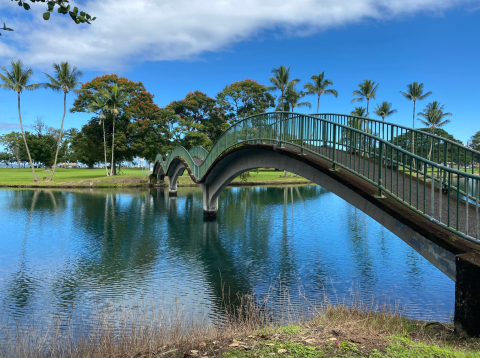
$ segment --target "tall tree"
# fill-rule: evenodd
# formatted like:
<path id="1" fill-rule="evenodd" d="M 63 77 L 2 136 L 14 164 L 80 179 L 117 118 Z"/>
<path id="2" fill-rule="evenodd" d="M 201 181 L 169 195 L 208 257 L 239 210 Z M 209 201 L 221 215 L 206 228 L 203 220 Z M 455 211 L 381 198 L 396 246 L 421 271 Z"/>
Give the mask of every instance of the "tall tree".
<path id="1" fill-rule="evenodd" d="M 0 163 L 4 163 L 6 167 L 11 166 L 12 161 L 12 157 L 10 153 L 4 152 L 0 152 Z"/>
<path id="2" fill-rule="evenodd" d="M 131 142 L 131 148 L 149 161 L 153 161 L 158 153 L 165 157 L 177 144 L 170 140 L 172 139 L 173 135 L 168 128 L 168 124 L 174 121 L 178 121 L 178 118 L 172 110 L 168 108 L 160 108 L 147 118 L 143 119 L 139 119 L 129 124 L 127 132 L 132 139 Z"/>
<path id="3" fill-rule="evenodd" d="M 128 100 L 123 108 L 116 117 L 115 122 L 115 134 L 114 161 L 131 160 L 136 156 L 144 157 L 145 153 L 137 151 L 143 147 L 134 145 L 136 141 L 142 140 L 139 136 L 132 136 L 133 131 L 130 131 L 130 125 L 140 120 L 144 121 L 157 118 L 160 109 L 154 102 L 154 96 L 148 92 L 141 82 L 135 82 L 115 74 L 105 74 L 83 83 L 81 88 L 70 112 L 88 112 L 90 103 L 94 102 L 96 97 L 103 94 L 103 90 L 110 90 L 116 83 L 119 87 L 123 87 L 125 92 L 128 93 Z M 107 149 L 107 156 L 111 155 L 108 149 L 111 145 L 111 141 L 113 132 L 113 114 L 109 111 L 105 111 L 105 119 L 100 122 L 98 116 L 93 117 L 88 123 L 89 128 L 88 133 L 89 136 L 95 136 L 95 143 L 99 143 L 101 151 L 103 137 L 102 125 L 105 124 L 105 134 Z M 110 163 L 112 168 L 116 167 L 116 163 Z M 163 131 L 163 134 L 167 132 L 166 125 Z M 162 137 L 156 140 L 163 140 Z M 153 138 L 150 134 L 149 138 Z"/>
<path id="4" fill-rule="evenodd" d="M 448 116 L 452 116 L 452 113 L 448 112 L 444 112 L 444 105 L 441 105 L 438 101 L 434 101 L 429 103 L 423 111 L 418 113 L 417 115 L 422 117 L 425 119 L 418 119 L 421 123 L 427 126 L 431 129 L 433 135 L 435 133 L 435 129 L 442 127 L 450 122 L 450 120 L 444 118 Z M 433 147 L 433 136 L 432 138 L 431 145 L 429 154 L 427 159 L 430 160 L 431 155 Z"/>
<path id="5" fill-rule="evenodd" d="M 314 81 L 304 85 L 304 88 L 307 92 L 307 94 L 315 94 L 318 96 L 317 103 L 317 114 L 319 111 L 320 98 L 322 94 L 328 95 L 332 95 L 337 98 L 338 92 L 333 89 L 326 89 L 334 83 L 329 79 L 324 79 L 324 71 L 318 75 L 314 75 L 310 78 Z"/>
<path id="6" fill-rule="evenodd" d="M 104 89 L 103 94 L 107 102 L 107 106 L 108 110 L 112 113 L 113 117 L 112 142 L 111 157 L 112 155 L 110 175 L 116 175 L 116 169 L 114 166 L 114 157 L 115 135 L 115 122 L 116 118 L 120 111 L 125 105 L 128 99 L 128 95 L 125 91 L 123 87 L 120 87 L 115 83 L 111 89 Z"/>
<path id="7" fill-rule="evenodd" d="M 28 156 L 34 179 L 34 181 L 40 181 L 36 174 L 28 147 L 23 126 L 21 114 L 21 93 L 25 90 L 32 91 L 40 88 L 43 84 L 29 84 L 34 71 L 30 68 L 25 68 L 21 60 L 13 61 L 12 59 L 11 64 L 11 71 L 7 70 L 4 65 L 0 67 L 5 74 L 0 74 L 0 78 L 2 81 L 0 88 L 14 91 L 17 93 L 18 103 L 18 109 L 20 125 L 23 139 Z"/>
<path id="8" fill-rule="evenodd" d="M 274 97 L 270 94 L 265 86 L 251 79 L 247 79 L 233 83 L 224 87 L 222 91 L 218 93 L 216 97 L 217 103 L 220 106 L 231 123 L 244 118 L 257 114 L 265 113 L 266 110 L 274 106 Z"/>
<path id="9" fill-rule="evenodd" d="M 63 129 L 64 121 L 66 113 L 66 98 L 68 93 L 81 85 L 79 79 L 84 74 L 75 67 L 72 68 L 68 62 L 62 62 L 59 64 L 53 64 L 54 72 L 54 76 L 44 73 L 50 82 L 45 84 L 46 87 L 58 92 L 63 91 L 64 97 L 64 110 L 58 139 L 57 148 L 54 161 L 52 173 L 46 181 L 51 181 L 54 175 L 56 167 L 58 155 L 62 141 Z"/>
<path id="10" fill-rule="evenodd" d="M 355 108 L 352 112 L 351 110 L 351 115 L 357 116 L 360 117 L 365 117 L 366 112 L 366 108 L 359 106 L 361 107 L 355 107 Z"/>
<path id="11" fill-rule="evenodd" d="M 383 101 L 380 105 L 380 103 L 376 105 L 375 111 L 374 113 L 379 116 L 382 117 L 382 120 L 385 120 L 385 118 L 397 112 L 397 110 L 396 109 L 392 109 L 392 104 L 387 102 L 388 101 Z"/>
<path id="12" fill-rule="evenodd" d="M 473 135 L 471 136 L 468 145 L 469 147 L 477 151 L 480 151 L 480 131 L 478 131 Z"/>
<path id="13" fill-rule="evenodd" d="M 401 94 L 406 98 L 413 101 L 413 108 L 412 127 L 414 130 L 415 126 L 415 109 L 417 100 L 422 100 L 426 98 L 432 94 L 431 90 L 430 92 L 423 93 L 423 87 L 424 87 L 423 83 L 414 82 L 407 85 L 407 92 L 400 91 Z M 415 153 L 415 149 L 414 145 L 415 141 L 415 134 L 412 130 L 412 148 L 411 150 L 414 155 Z"/>
<path id="14" fill-rule="evenodd" d="M 87 165 L 89 169 L 93 169 L 96 162 L 101 162 L 104 158 L 104 148 L 102 148 L 102 139 L 97 130 L 98 122 L 93 118 L 89 123 L 83 126 L 81 130 L 72 134 L 71 143 L 71 151 L 72 149 L 71 161 L 76 162 L 80 162 Z M 107 172 L 108 175 L 108 169 L 105 165 Z"/>
<path id="15" fill-rule="evenodd" d="M 279 103 L 281 106 L 281 110 L 286 110 L 286 106 L 285 95 L 287 89 L 293 87 L 300 82 L 300 79 L 294 79 L 290 80 L 290 66 L 288 69 L 284 66 L 279 66 L 281 67 L 275 68 L 271 71 L 274 75 L 268 79 L 274 85 L 266 88 L 271 91 L 280 90 L 281 94 L 279 99 Z"/>
<path id="16" fill-rule="evenodd" d="M 20 163 L 20 149 L 21 145 L 22 137 L 21 133 L 16 132 L 13 132 L 0 136 L 0 142 L 6 149 L 8 154 L 9 153 L 10 154 L 16 159 L 18 168 L 19 170 L 21 166 Z"/>
<path id="17" fill-rule="evenodd" d="M 87 106 L 88 112 L 92 112 L 96 113 L 99 117 L 99 124 L 102 124 L 103 133 L 104 155 L 104 161 L 105 165 L 106 175 L 109 176 L 107 161 L 106 136 L 105 138 L 105 123 L 106 117 L 105 112 L 108 107 L 108 103 L 107 99 L 99 94 L 97 94 Z"/>
<path id="18" fill-rule="evenodd" d="M 185 98 L 179 101 L 174 101 L 167 105 L 166 109 L 172 109 L 179 119 L 178 125 L 182 128 L 183 134 L 182 144 L 187 148 L 198 145 L 208 147 L 212 145 L 228 126 L 223 110 L 217 104 L 215 100 L 199 90 L 187 94 Z"/>
<path id="19" fill-rule="evenodd" d="M 298 107 L 306 107 L 311 108 L 311 106 L 310 102 L 299 102 L 301 98 L 305 97 L 307 93 L 301 92 L 303 91 L 297 92 L 293 86 L 287 89 L 285 93 L 285 101 L 288 105 L 292 112 L 294 112 L 294 109 Z"/>
<path id="20" fill-rule="evenodd" d="M 369 117 L 369 100 L 371 99 L 375 99 L 377 93 L 377 89 L 379 84 L 375 84 L 375 81 L 369 80 L 365 80 L 357 85 L 358 89 L 352 92 L 352 94 L 359 97 L 352 99 L 351 103 L 352 103 L 359 101 L 363 101 L 365 98 L 367 101 L 366 113 L 365 117 Z"/>

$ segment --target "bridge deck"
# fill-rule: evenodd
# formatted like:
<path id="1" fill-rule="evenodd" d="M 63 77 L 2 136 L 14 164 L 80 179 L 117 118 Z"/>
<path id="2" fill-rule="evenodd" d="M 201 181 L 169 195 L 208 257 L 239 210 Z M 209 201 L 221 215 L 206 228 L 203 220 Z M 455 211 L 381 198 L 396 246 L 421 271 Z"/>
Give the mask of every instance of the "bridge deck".
<path id="1" fill-rule="evenodd" d="M 458 223 L 458 229 L 465 232 L 474 237 L 478 237 L 478 212 L 474 204 L 468 205 L 468 216 L 466 202 L 461 199 L 457 209 L 456 191 L 449 195 L 435 186 L 432 192 L 431 179 L 424 179 L 423 175 L 409 175 L 407 171 L 399 170 L 382 164 L 382 172 L 383 186 L 388 192 L 383 191 L 383 195 L 388 195 L 389 191 L 406 203 L 416 207 L 422 212 L 438 221 L 456 228 Z M 336 162 L 358 173 L 374 182 L 378 182 L 379 167 L 378 160 L 374 160 L 358 153 L 354 154 L 341 150 L 335 150 Z M 310 146 L 308 149 L 322 155 L 320 156 L 305 150 L 303 160 L 314 162 L 325 161 L 321 156 L 333 158 L 333 151 L 332 147 Z M 281 146 L 281 150 L 295 155 L 300 155 L 300 148 L 289 144 Z M 201 165 L 204 161 L 199 158 L 193 158 L 196 165 Z M 347 169 L 337 166 L 341 173 Z M 378 189 L 372 185 L 372 190 L 376 191 Z"/>
<path id="2" fill-rule="evenodd" d="M 459 230 L 465 230 L 469 235 L 477 237 L 478 212 L 473 204 L 468 205 L 468 216 L 467 213 L 467 206 L 464 200 L 461 200 L 457 211 L 457 199 L 456 194 L 450 195 L 442 191 L 435 185 L 433 189 L 433 212 L 432 209 L 432 192 L 431 179 L 424 180 L 423 175 L 416 176 L 415 173 L 411 176 L 405 171 L 382 165 L 382 171 L 383 187 L 407 203 L 417 207 L 424 213 L 445 224 L 448 224 L 453 227 L 457 227 L 457 221 Z M 371 159 L 359 154 L 353 154 L 340 150 L 336 150 L 335 156 L 337 162 L 352 170 L 361 173 L 367 178 L 375 182 L 378 182 L 379 166 L 378 161 Z M 333 149 L 328 147 L 309 147 L 309 149 L 326 157 L 331 158 L 333 154 Z M 300 148 L 290 145 L 284 145 L 283 150 L 296 154 L 300 154 Z M 320 157 L 315 154 L 305 151 L 305 159 L 316 162 Z M 346 169 L 340 168 L 340 172 Z M 447 205 L 450 200 L 450 206 Z M 468 222 L 468 231 L 466 230 Z M 450 216 L 448 212 L 450 208 Z"/>

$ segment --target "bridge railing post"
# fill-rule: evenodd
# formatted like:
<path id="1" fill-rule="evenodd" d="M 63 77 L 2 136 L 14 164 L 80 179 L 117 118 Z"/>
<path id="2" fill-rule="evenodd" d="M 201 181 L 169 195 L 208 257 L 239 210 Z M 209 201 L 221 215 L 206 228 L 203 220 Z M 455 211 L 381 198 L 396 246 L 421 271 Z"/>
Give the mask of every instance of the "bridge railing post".
<path id="1" fill-rule="evenodd" d="M 332 170 L 336 170 L 336 143 L 337 145 L 336 136 L 337 125 L 335 124 L 333 124 L 333 138 L 332 136 L 333 150 L 332 159 L 333 161 Z"/>
<path id="2" fill-rule="evenodd" d="M 377 196 L 380 197 L 382 196 L 382 173 L 383 153 L 383 142 L 382 144 L 379 140 L 379 155 L 378 174 L 378 181 L 377 185 L 378 187 Z"/>
<path id="3" fill-rule="evenodd" d="M 300 134 L 301 146 L 301 150 L 300 154 L 303 155 L 304 155 L 304 143 L 303 145 L 304 139 L 304 123 L 305 117 L 303 116 L 301 116 L 300 123 Z"/>

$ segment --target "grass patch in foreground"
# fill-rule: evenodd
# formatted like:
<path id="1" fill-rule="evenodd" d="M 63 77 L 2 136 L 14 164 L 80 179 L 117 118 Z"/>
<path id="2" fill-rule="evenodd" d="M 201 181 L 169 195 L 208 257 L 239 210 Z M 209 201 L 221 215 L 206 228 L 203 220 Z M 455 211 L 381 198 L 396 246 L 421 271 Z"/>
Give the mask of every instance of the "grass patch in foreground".
<path id="1" fill-rule="evenodd" d="M 127 357 L 142 358 L 167 357 L 171 358 L 204 357 L 247 358 L 272 356 L 289 358 L 312 357 L 334 357 L 405 358 L 409 357 L 428 358 L 471 358 L 480 357 L 480 339 L 465 339 L 454 334 L 450 324 L 439 323 L 428 325 L 421 321 L 410 320 L 395 314 L 359 310 L 368 306 L 350 309 L 341 305 L 327 305 L 315 308 L 314 318 L 309 320 L 300 319 L 288 325 L 271 321 L 264 305 L 255 303 L 251 297 L 242 296 L 239 305 L 232 309 L 225 308 L 225 319 L 218 322 L 190 321 L 183 313 L 172 310 L 156 310 L 151 307 L 126 310 L 119 314 L 115 307 L 105 311 L 100 311 L 83 326 L 70 326 L 74 321 L 77 325 L 82 322 L 69 320 L 69 325 L 60 327 L 49 327 L 41 332 L 37 326 L 29 330 L 13 329 L 13 339 L 0 340 L 0 357 L 34 357 L 38 358 L 61 357 Z M 9 327 L 0 325 L 0 336 L 4 336 Z"/>
<path id="2" fill-rule="evenodd" d="M 126 168 L 122 168 L 123 174 L 107 178 L 105 169 L 69 169 L 57 168 L 53 179 L 50 183 L 42 181 L 43 177 L 49 177 L 52 172 L 44 172 L 43 169 L 36 169 L 37 176 L 40 178 L 40 182 L 34 182 L 32 172 L 30 168 L 20 169 L 0 168 L 0 185 L 5 185 L 48 186 L 68 185 L 73 186 L 88 186 L 91 181 L 97 186 L 118 186 L 123 183 L 127 185 L 139 184 L 141 179 L 148 181 L 142 169 Z"/>

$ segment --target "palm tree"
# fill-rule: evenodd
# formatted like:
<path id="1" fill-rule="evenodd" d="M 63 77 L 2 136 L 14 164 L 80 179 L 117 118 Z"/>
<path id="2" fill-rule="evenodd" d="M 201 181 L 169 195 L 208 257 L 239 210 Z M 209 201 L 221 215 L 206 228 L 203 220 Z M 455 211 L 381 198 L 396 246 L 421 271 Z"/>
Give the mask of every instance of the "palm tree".
<path id="1" fill-rule="evenodd" d="M 397 110 L 396 109 L 392 109 L 392 104 L 385 101 L 384 100 L 381 104 L 377 104 L 377 106 L 375 109 L 375 114 L 376 114 L 381 117 L 384 122 L 385 118 L 397 112 Z"/>
<path id="2" fill-rule="evenodd" d="M 355 107 L 355 110 L 351 112 L 351 116 L 352 115 L 360 117 L 365 117 L 366 109 L 366 108 L 359 106 L 361 107 Z"/>
<path id="3" fill-rule="evenodd" d="M 297 92 L 294 87 L 290 87 L 286 90 L 285 95 L 286 103 L 287 103 L 293 113 L 296 107 L 306 107 L 311 108 L 311 104 L 308 102 L 299 102 L 300 99 L 306 96 L 306 93 L 302 92 L 303 91 Z"/>
<path id="4" fill-rule="evenodd" d="M 23 90 L 35 90 L 43 86 L 42 84 L 29 84 L 33 72 L 31 68 L 24 68 L 23 64 L 21 60 L 13 61 L 12 59 L 11 64 L 11 71 L 9 71 L 3 66 L 0 67 L 5 74 L 0 74 L 0 78 L 2 81 L 0 88 L 11 90 L 17 92 L 18 98 L 18 105 L 19 119 L 23 138 L 32 171 L 34 177 L 34 181 L 40 181 L 35 172 L 30 153 L 26 140 L 21 115 L 21 105 L 20 96 Z"/>
<path id="5" fill-rule="evenodd" d="M 107 164 L 106 140 L 105 133 L 105 121 L 106 117 L 105 113 L 108 109 L 108 102 L 106 98 L 100 95 L 96 95 L 87 108 L 88 112 L 93 112 L 98 114 L 100 119 L 99 124 L 102 124 L 103 128 L 104 155 L 106 175 L 109 176 Z"/>
<path id="6" fill-rule="evenodd" d="M 281 66 L 273 69 L 272 72 L 275 75 L 269 78 L 269 80 L 274 85 L 266 88 L 271 91 L 277 90 L 281 90 L 281 96 L 279 99 L 279 107 L 281 104 L 281 109 L 285 111 L 285 93 L 287 89 L 295 86 L 301 79 L 294 79 L 290 80 L 290 68 L 291 67 L 287 68 L 285 66 Z"/>
<path id="7" fill-rule="evenodd" d="M 413 110 L 412 129 L 416 128 L 415 127 L 415 108 L 417 100 L 422 100 L 431 95 L 433 93 L 430 91 L 426 93 L 423 93 L 423 83 L 413 82 L 412 84 L 408 84 L 407 87 L 408 91 L 406 92 L 400 91 L 401 94 L 406 98 L 413 101 Z M 414 131 L 412 131 L 412 153 L 415 154 L 415 145 L 414 147 L 415 140 Z"/>
<path id="8" fill-rule="evenodd" d="M 377 90 L 379 84 L 375 84 L 375 81 L 369 80 L 364 80 L 363 83 L 360 83 L 356 86 L 360 89 L 353 91 L 353 95 L 358 97 L 353 99 L 351 102 L 352 103 L 359 101 L 363 101 L 365 98 L 367 101 L 366 113 L 365 117 L 369 117 L 369 100 L 371 99 L 375 99 Z"/>
<path id="9" fill-rule="evenodd" d="M 435 133 L 435 129 L 443 126 L 449 123 L 451 121 L 443 118 L 447 116 L 452 116 L 452 113 L 448 112 L 444 112 L 444 105 L 440 105 L 440 103 L 436 101 L 432 101 L 434 102 L 429 103 L 423 111 L 416 114 L 426 119 L 424 120 L 419 118 L 418 120 L 423 124 L 427 126 L 431 129 L 433 135 Z M 431 155 L 433 147 L 433 136 L 430 150 L 427 159 L 430 160 Z"/>
<path id="10" fill-rule="evenodd" d="M 314 81 L 304 85 L 304 88 L 307 92 L 307 94 L 318 94 L 317 107 L 317 114 L 319 111 L 320 96 L 323 94 L 330 94 L 336 97 L 338 96 L 338 92 L 333 89 L 325 89 L 329 86 L 333 85 L 333 82 L 329 79 L 324 79 L 324 71 L 318 75 L 314 75 L 310 78 Z"/>
<path id="11" fill-rule="evenodd" d="M 102 94 L 105 98 L 107 102 L 107 108 L 113 115 L 112 140 L 112 155 L 110 175 L 116 175 L 115 165 L 114 161 L 114 157 L 115 123 L 116 117 L 119 113 L 119 109 L 123 107 L 125 103 L 128 99 L 128 94 L 125 92 L 123 87 L 119 87 L 116 83 L 111 88 L 102 92 Z"/>
<path id="12" fill-rule="evenodd" d="M 364 131 L 367 133 L 371 133 L 371 130 L 368 129 L 368 121 L 360 118 L 354 118 L 348 121 L 348 126 L 355 129 Z M 359 106 L 361 107 L 356 107 L 352 112 L 351 110 L 351 115 L 359 117 L 366 117 L 367 109 L 363 107 Z M 359 139 L 358 145 L 360 150 L 363 150 L 365 143 L 364 143 L 366 139 L 364 137 L 362 141 Z M 368 158 L 369 158 L 369 152 L 364 155 Z M 363 156 L 363 152 L 361 155 Z"/>
<path id="13" fill-rule="evenodd" d="M 80 70 L 79 72 L 76 67 L 72 68 L 68 62 L 62 62 L 59 64 L 53 64 L 54 72 L 54 76 L 44 73 L 50 81 L 50 83 L 46 83 L 45 86 L 57 92 L 63 91 L 64 97 L 64 109 L 58 141 L 57 146 L 52 173 L 48 181 L 51 181 L 54 175 L 57 162 L 58 154 L 60 147 L 62 138 L 64 121 L 66 113 L 66 97 L 70 90 L 74 90 L 82 83 L 78 81 L 83 74 Z"/>

